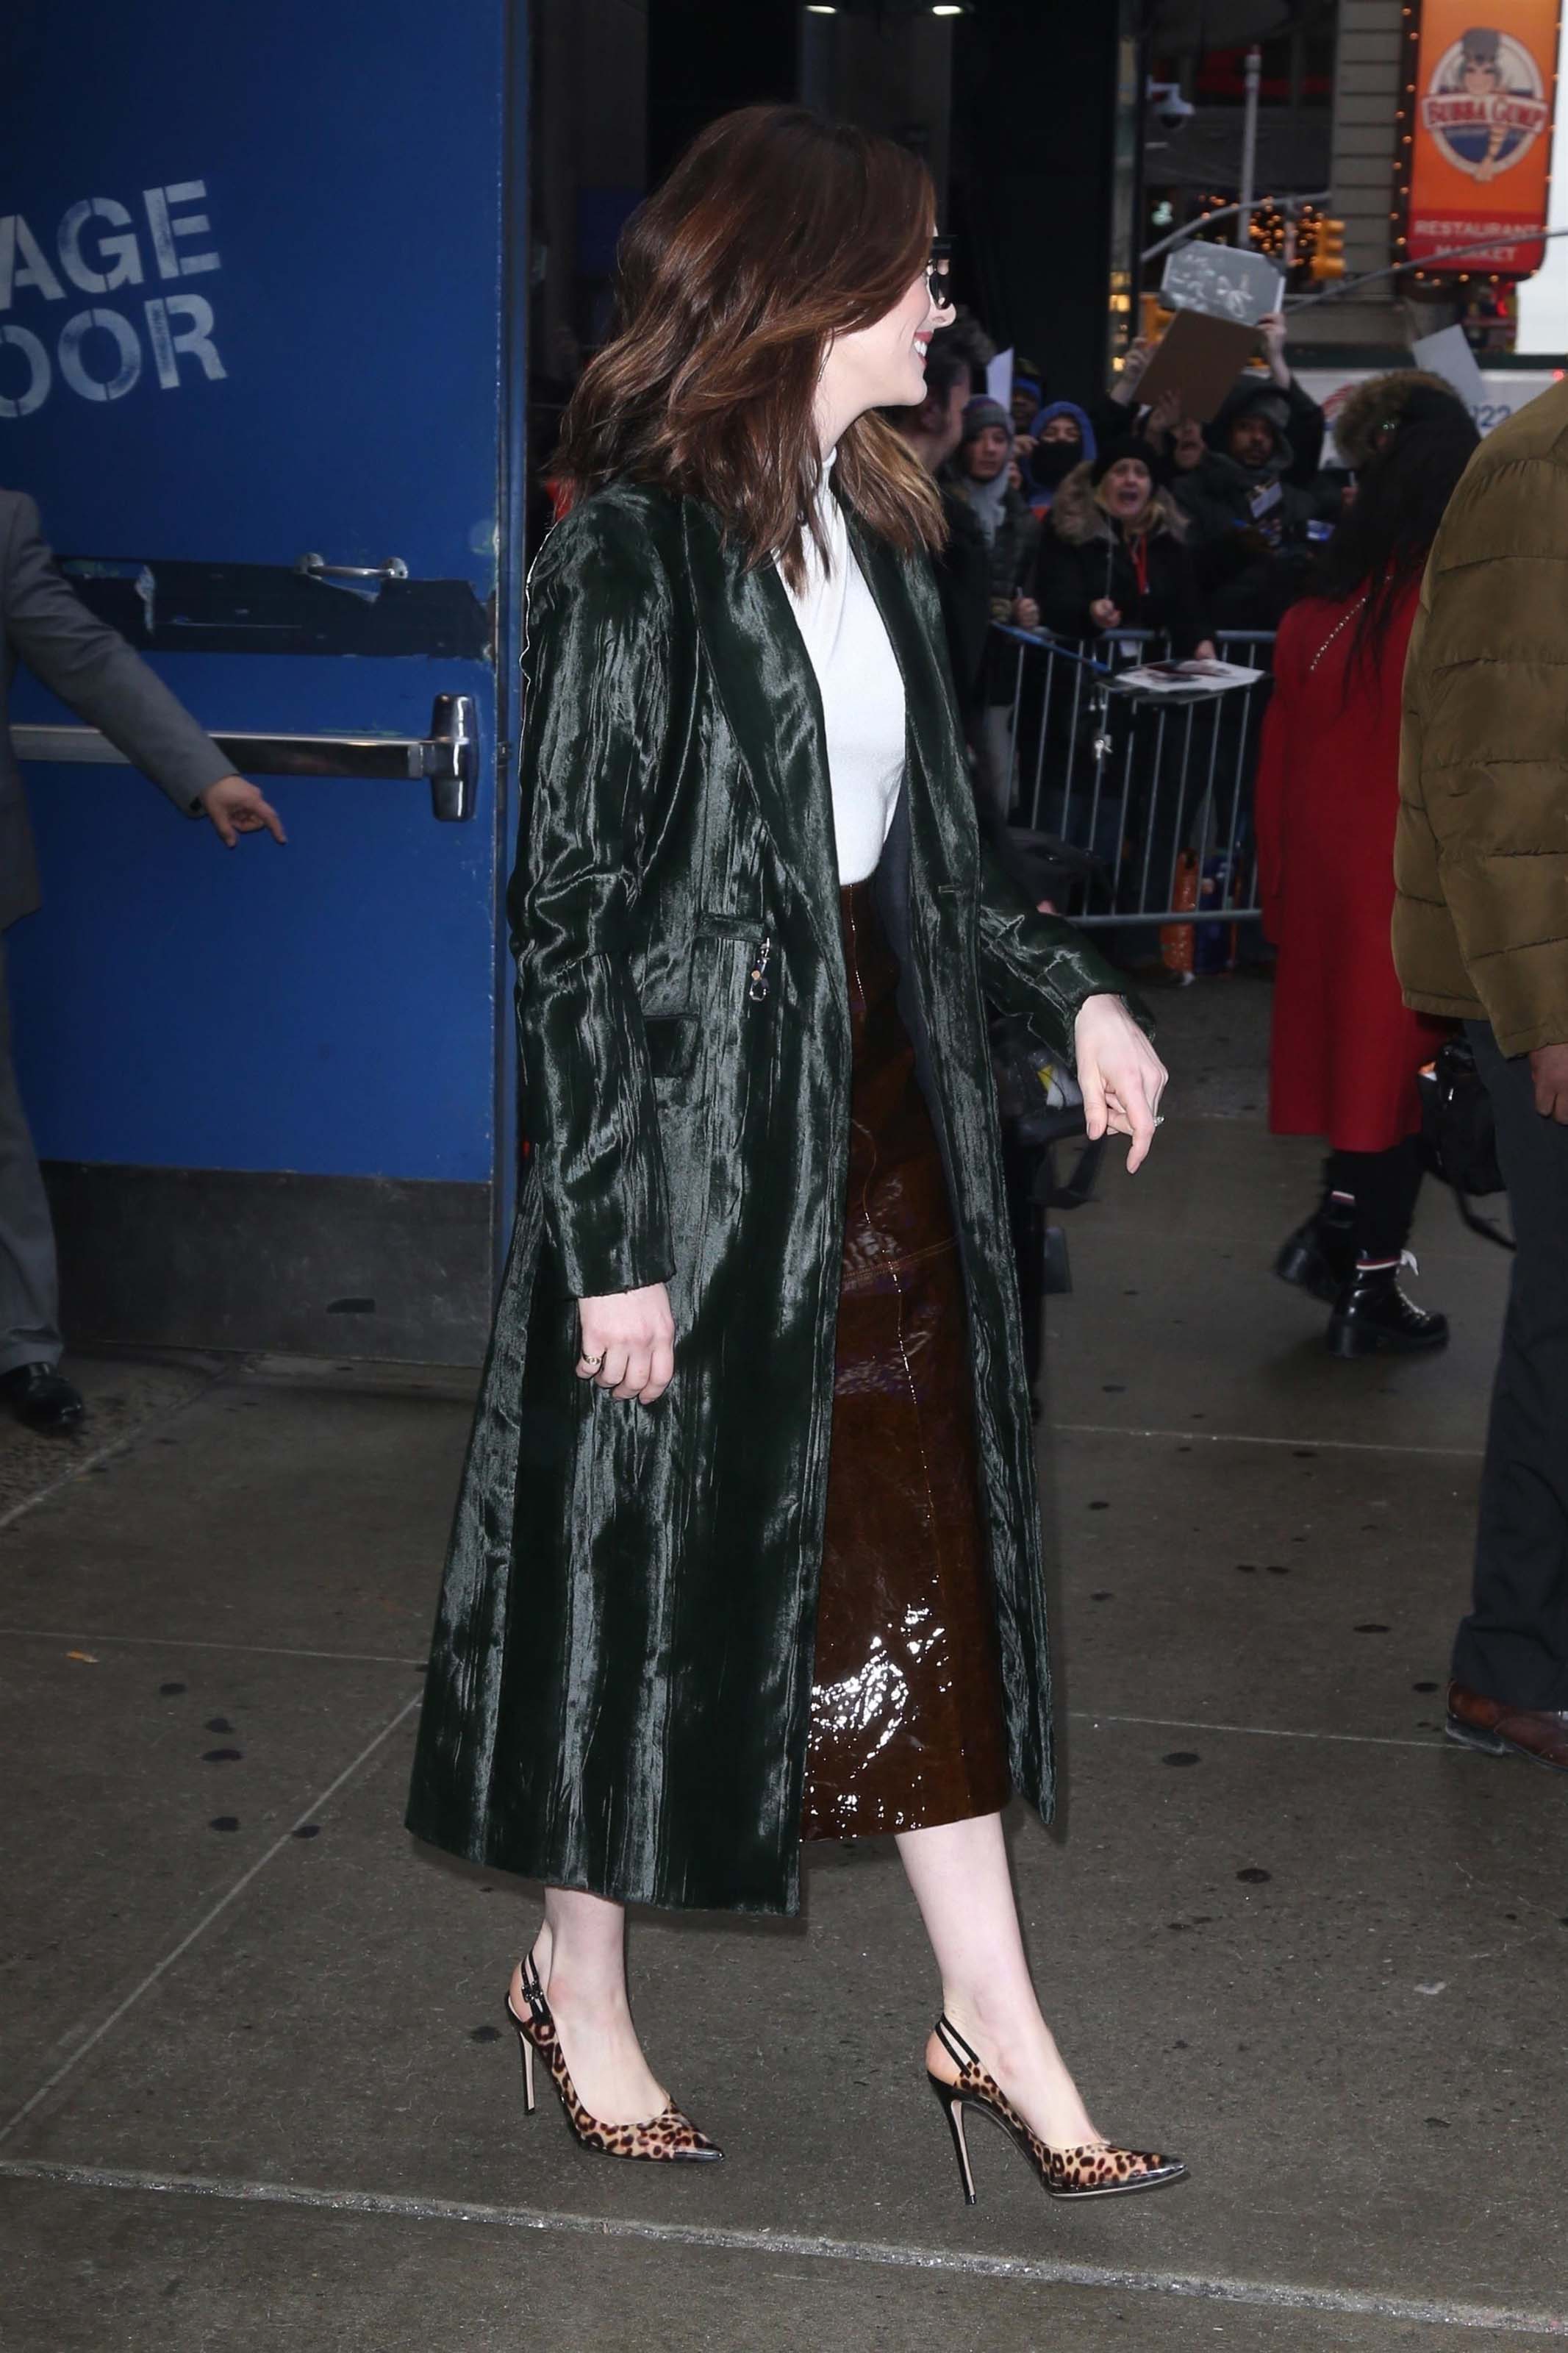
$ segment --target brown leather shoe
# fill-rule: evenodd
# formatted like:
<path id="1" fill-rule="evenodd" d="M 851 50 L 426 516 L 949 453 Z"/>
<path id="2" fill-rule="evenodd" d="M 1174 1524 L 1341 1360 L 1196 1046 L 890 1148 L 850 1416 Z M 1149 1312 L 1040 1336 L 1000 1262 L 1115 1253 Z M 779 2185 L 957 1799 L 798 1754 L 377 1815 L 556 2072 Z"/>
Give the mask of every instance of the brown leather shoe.
<path id="1" fill-rule="evenodd" d="M 1457 1683 L 1449 1683 L 1446 1734 L 1452 1741 L 1484 1753 L 1498 1755 L 1516 1754 L 1554 1770 L 1568 1772 L 1568 1711 L 1525 1710 L 1479 1694 Z"/>

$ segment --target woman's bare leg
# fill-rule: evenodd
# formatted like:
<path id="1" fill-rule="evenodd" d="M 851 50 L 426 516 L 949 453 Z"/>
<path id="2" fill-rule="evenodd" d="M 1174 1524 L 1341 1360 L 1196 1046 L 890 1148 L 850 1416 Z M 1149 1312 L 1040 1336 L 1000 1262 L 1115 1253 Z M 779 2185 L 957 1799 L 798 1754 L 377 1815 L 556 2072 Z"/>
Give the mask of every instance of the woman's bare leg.
<path id="1" fill-rule="evenodd" d="M 1078 2147 L 1099 2137 L 1041 2013 L 1025 1955 L 1000 1817 L 993 1814 L 899 1835 L 897 1843 L 938 1962 L 945 2012 L 1038 2136 L 1053 2147 Z M 927 2046 L 927 2063 L 942 2080 L 952 2081 L 958 2070 L 933 2033 Z"/>
<path id="2" fill-rule="evenodd" d="M 668 2104 L 668 2094 L 653 2075 L 643 2054 L 631 2017 L 626 1975 L 626 1916 L 623 1905 L 584 1892 L 546 1889 L 544 1923 L 533 1947 L 533 1957 L 558 2030 L 563 2052 L 580 2100 L 593 2116 L 607 2124 L 636 2123 L 657 2116 Z M 521 2013 L 526 2010 L 520 1965 L 511 1980 L 511 1999 Z"/>

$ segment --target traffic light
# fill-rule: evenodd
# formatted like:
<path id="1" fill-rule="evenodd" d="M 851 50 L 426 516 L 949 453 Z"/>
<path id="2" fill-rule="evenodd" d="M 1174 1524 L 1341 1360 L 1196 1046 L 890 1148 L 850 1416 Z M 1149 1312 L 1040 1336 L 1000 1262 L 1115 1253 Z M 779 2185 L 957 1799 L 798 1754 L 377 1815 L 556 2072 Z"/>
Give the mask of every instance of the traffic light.
<path id="1" fill-rule="evenodd" d="M 1346 266 L 1343 252 L 1345 224 L 1342 219 L 1322 216 L 1316 225 L 1313 251 L 1310 262 L 1310 274 L 1314 282 L 1322 282 L 1341 279 L 1345 275 Z"/>

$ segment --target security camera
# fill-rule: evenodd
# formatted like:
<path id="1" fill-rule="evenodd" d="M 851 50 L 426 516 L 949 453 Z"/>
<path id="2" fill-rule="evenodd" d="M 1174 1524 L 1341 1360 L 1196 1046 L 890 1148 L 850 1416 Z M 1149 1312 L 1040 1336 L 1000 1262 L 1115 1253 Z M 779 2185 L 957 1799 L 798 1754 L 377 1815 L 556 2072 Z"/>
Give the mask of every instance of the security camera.
<path id="1" fill-rule="evenodd" d="M 1147 95 L 1158 121 L 1167 131 L 1178 130 L 1195 111 L 1194 105 L 1184 97 L 1178 84 L 1150 81 Z"/>

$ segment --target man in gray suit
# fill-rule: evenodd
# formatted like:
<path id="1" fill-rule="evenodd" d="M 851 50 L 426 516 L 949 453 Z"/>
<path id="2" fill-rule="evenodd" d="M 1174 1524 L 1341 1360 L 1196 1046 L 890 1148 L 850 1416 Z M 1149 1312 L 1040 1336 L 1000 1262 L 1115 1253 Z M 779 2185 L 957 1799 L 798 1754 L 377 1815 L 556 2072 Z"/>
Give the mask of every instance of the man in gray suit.
<path id="1" fill-rule="evenodd" d="M 24 795 L 9 733 L 9 688 L 18 659 L 163 789 L 182 813 L 209 818 L 226 845 L 263 828 L 283 841 L 279 817 L 254 785 L 233 773 L 223 754 L 163 683 L 116 632 L 95 618 L 77 597 L 41 537 L 37 510 L 28 497 L 0 489 L 0 1391 L 20 1419 L 35 1429 L 66 1432 L 83 1419 L 83 1399 L 57 1369 L 61 1353 L 55 1250 L 49 1210 L 12 1066 L 4 935 L 9 924 L 39 905 L 38 881 Z"/>

